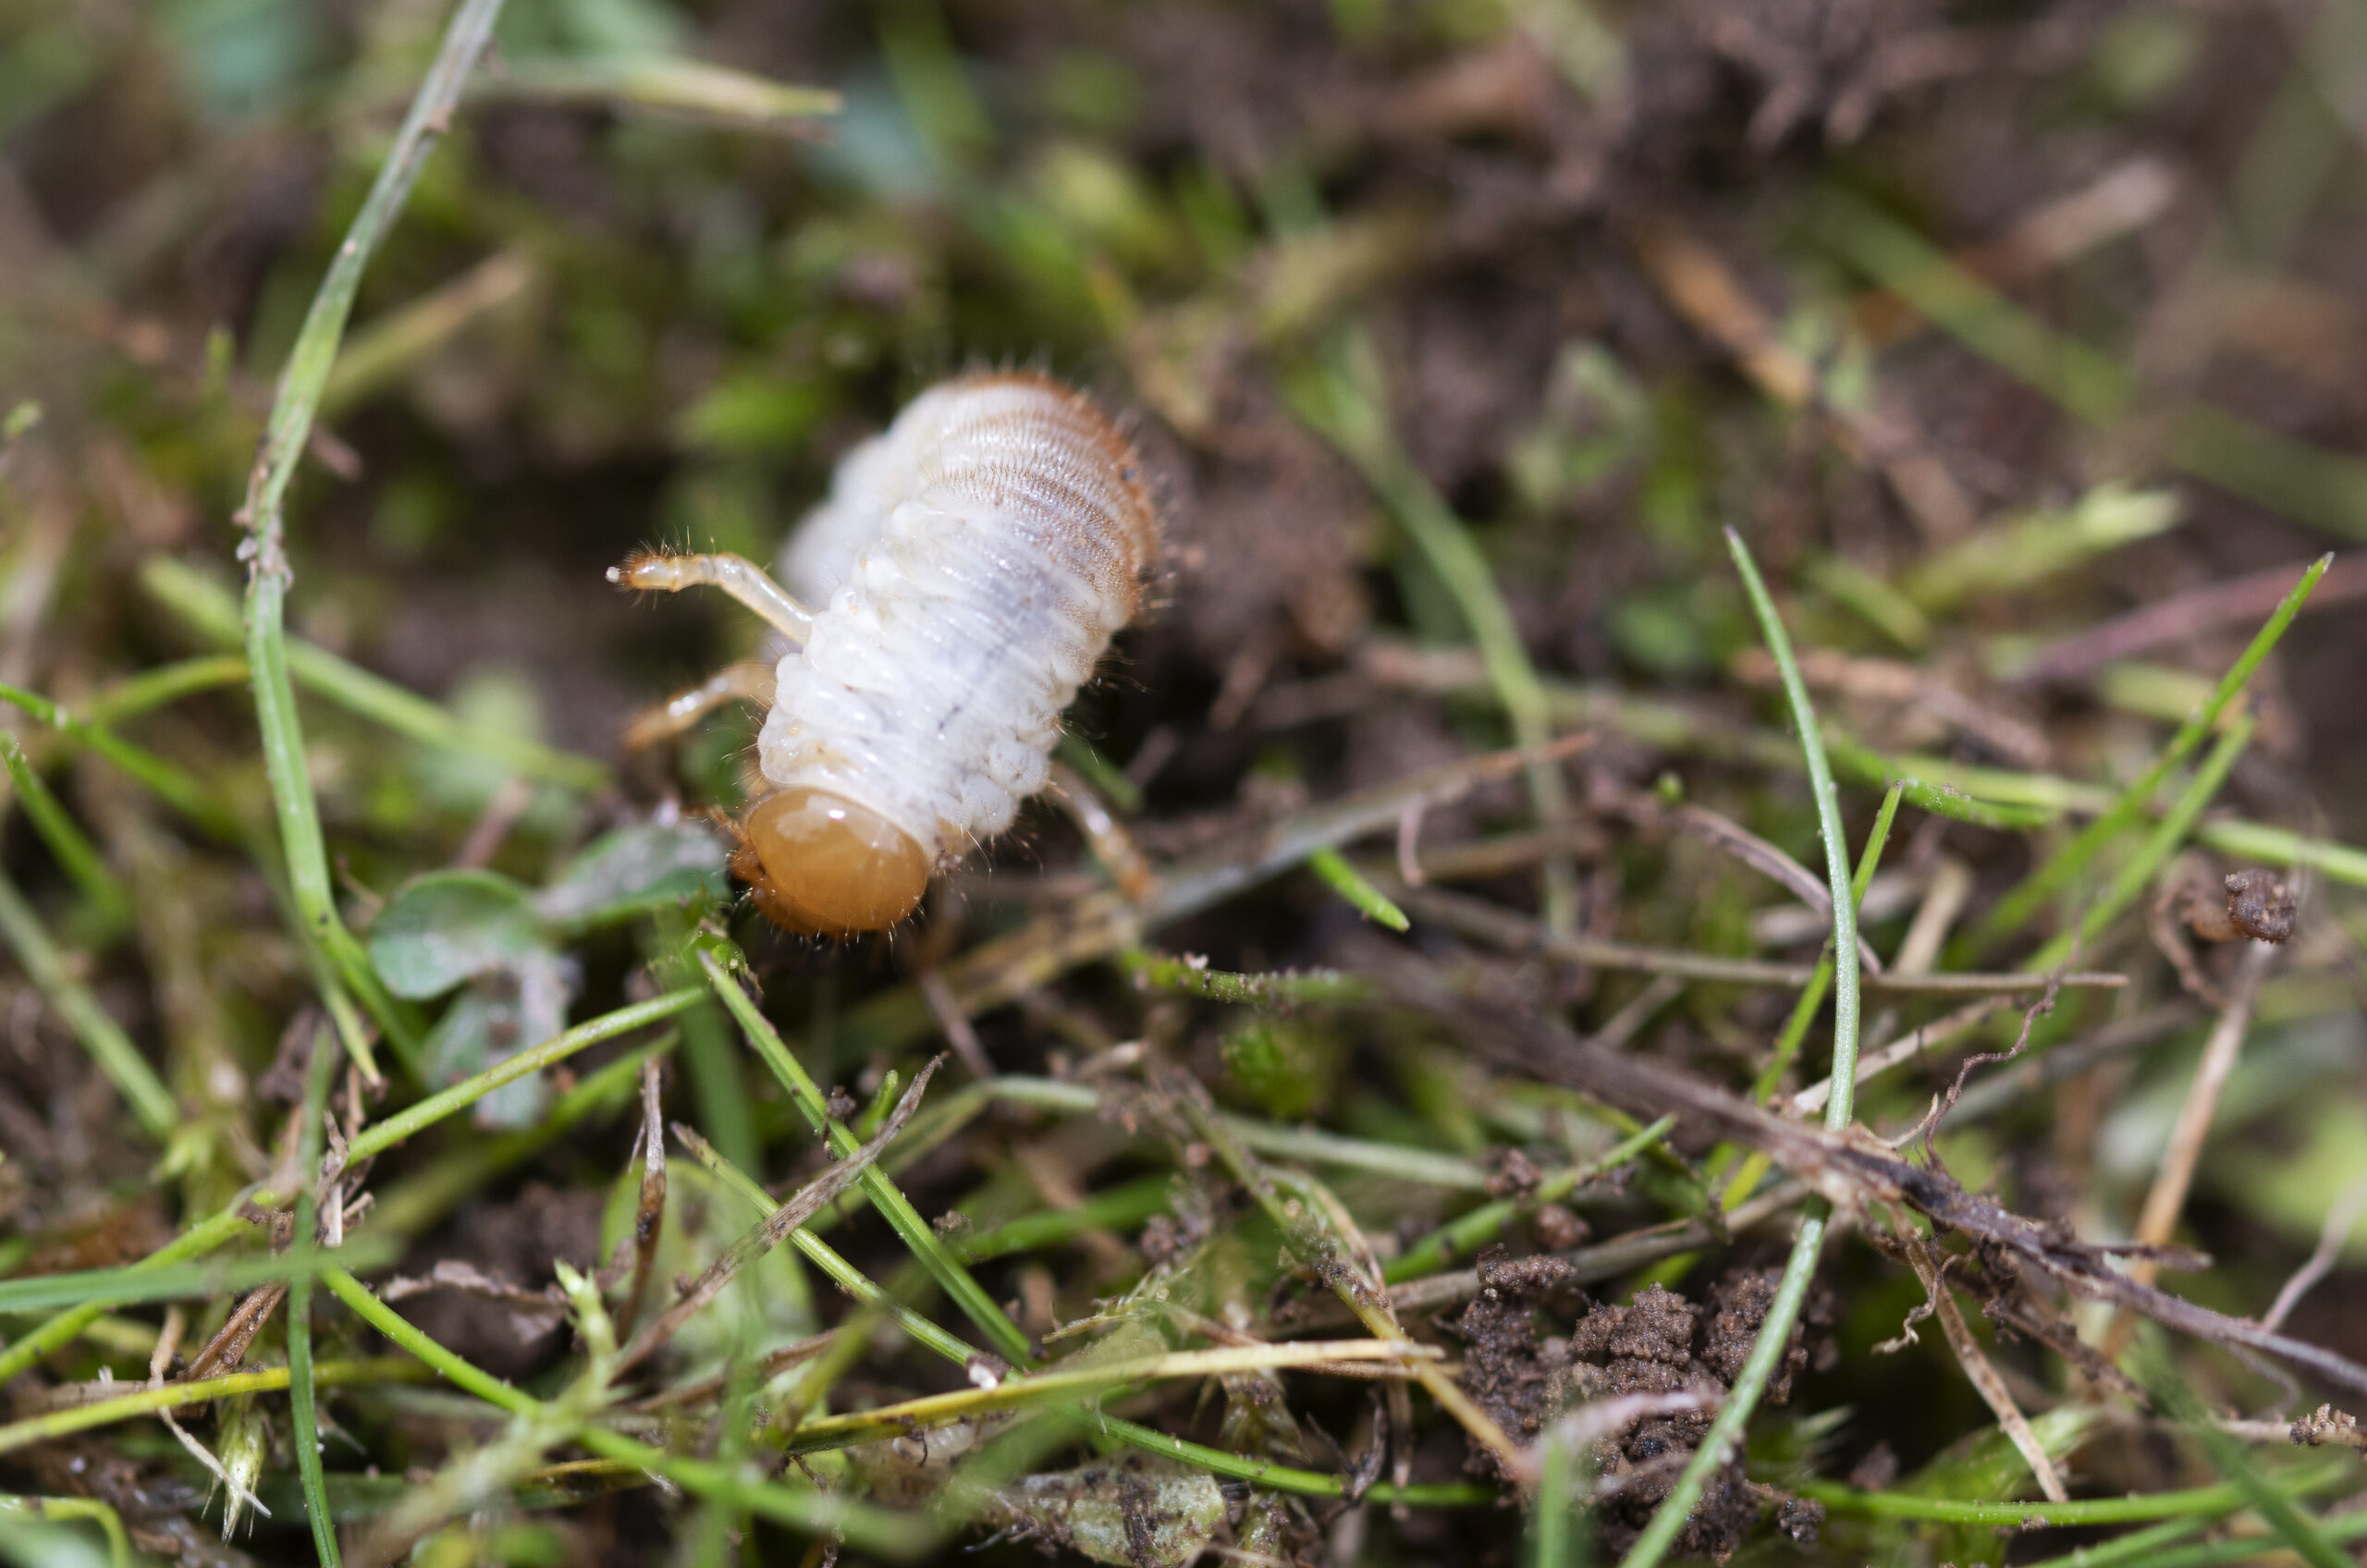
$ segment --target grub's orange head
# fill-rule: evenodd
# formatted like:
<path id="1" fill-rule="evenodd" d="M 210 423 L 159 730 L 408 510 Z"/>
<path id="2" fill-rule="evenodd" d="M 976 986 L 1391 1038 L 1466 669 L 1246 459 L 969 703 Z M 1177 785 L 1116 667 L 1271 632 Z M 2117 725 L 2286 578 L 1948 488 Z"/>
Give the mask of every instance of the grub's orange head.
<path id="1" fill-rule="evenodd" d="M 765 798 L 750 808 L 740 825 L 744 845 L 734 864 L 763 913 L 778 925 L 804 934 L 839 938 L 892 927 L 912 913 L 926 891 L 932 857 L 911 834 L 875 810 L 817 788 L 792 788 Z"/>

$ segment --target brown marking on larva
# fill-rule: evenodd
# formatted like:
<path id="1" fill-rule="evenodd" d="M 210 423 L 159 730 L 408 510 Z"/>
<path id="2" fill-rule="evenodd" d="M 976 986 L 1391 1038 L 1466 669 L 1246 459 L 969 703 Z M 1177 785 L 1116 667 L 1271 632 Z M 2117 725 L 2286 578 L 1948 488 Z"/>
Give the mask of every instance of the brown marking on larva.
<path id="1" fill-rule="evenodd" d="M 2263 942 L 2282 943 L 2290 938 L 2296 929 L 2299 896 L 2269 870 L 2251 869 L 2229 875 L 2225 881 L 2226 916 L 2244 934 Z"/>

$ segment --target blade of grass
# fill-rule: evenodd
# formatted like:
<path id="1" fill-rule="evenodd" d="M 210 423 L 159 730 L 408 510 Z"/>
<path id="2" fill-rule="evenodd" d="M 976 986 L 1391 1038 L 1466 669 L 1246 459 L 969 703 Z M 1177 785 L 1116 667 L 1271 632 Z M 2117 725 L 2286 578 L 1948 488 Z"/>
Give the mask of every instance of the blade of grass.
<path id="1" fill-rule="evenodd" d="M 2303 1512 L 2288 1494 L 2268 1481 L 2236 1439 L 2219 1430 L 2210 1412 L 2189 1388 L 2169 1358 L 2158 1334 L 2148 1333 L 2149 1342 L 2130 1358 L 2132 1369 L 2158 1406 L 2167 1415 L 2183 1423 L 2203 1448 L 2214 1468 L 2240 1493 L 2254 1513 L 2297 1554 L 2314 1568 L 2357 1568 L 2350 1556 L 2327 1538 L 2313 1517 Z"/>
<path id="2" fill-rule="evenodd" d="M 2311 566 L 2221 680 L 2210 698 L 2182 724 L 2152 764 L 2069 843 L 2028 876 L 1993 906 L 1973 934 L 1968 950 L 1984 950 L 2019 929 L 2035 913 L 2084 870 L 2103 844 L 2136 822 L 2170 772 L 2218 728 L 2222 715 L 2284 634 L 2335 557 L 2330 553 Z"/>
<path id="3" fill-rule="evenodd" d="M 88 705 L 87 716 L 94 724 L 108 725 L 173 703 L 198 692 L 244 684 L 250 676 L 245 657 L 236 653 L 198 656 L 147 669 L 102 690 Z"/>
<path id="4" fill-rule="evenodd" d="M 22 1496 L 0 1497 L 0 1513 L 53 1521 L 88 1520 L 97 1523 L 107 1540 L 110 1568 L 131 1568 L 133 1560 L 129 1539 L 117 1510 L 105 1502 L 88 1498 Z M 43 1562 L 47 1560 L 34 1555 L 23 1561 Z"/>
<path id="5" fill-rule="evenodd" d="M 91 905 L 103 930 L 118 931 L 130 923 L 130 902 L 128 891 L 29 762 L 15 733 L 0 729 L 0 755 L 26 815 L 51 852 Z"/>
<path id="6" fill-rule="evenodd" d="M 1484 1190 L 1490 1173 L 1479 1163 L 1437 1150 L 1343 1135 L 1318 1129 L 1282 1125 L 1230 1114 L 1219 1114 L 1214 1120 L 1231 1135 L 1257 1153 L 1310 1163 L 1361 1170 L 1417 1183 L 1465 1190 Z M 934 1117 L 918 1119 L 905 1141 L 922 1152 L 972 1117 L 991 1099 L 1073 1114 L 1097 1115 L 1104 1105 L 1100 1093 L 1085 1084 L 1010 1073 L 987 1084 L 973 1084 L 948 1096 Z"/>
<path id="7" fill-rule="evenodd" d="M 1304 1496 L 1335 1498 L 1347 1495 L 1347 1483 L 1339 1477 L 1279 1464 L 1189 1441 L 1121 1418 L 1088 1410 L 1080 1414 L 1089 1428 L 1143 1451 L 1162 1455 L 1263 1488 Z M 1493 1486 L 1465 1484 L 1420 1484 L 1398 1486 L 1384 1481 L 1375 1484 L 1360 1494 L 1365 1500 L 1380 1503 L 1446 1507 L 1493 1507 L 1501 1504 L 1502 1491 Z"/>
<path id="8" fill-rule="evenodd" d="M 2195 840 L 2229 854 L 2287 867 L 2311 869 L 2354 887 L 2367 887 L 2367 851 L 2329 840 L 2306 839 L 2287 829 L 2242 821 L 2214 821 L 2201 824 L 2194 832 Z"/>
<path id="9" fill-rule="evenodd" d="M 386 1149 L 421 1130 L 476 1102 L 501 1086 L 563 1060 L 580 1050 L 683 1012 L 699 1002 L 705 992 L 687 987 L 621 1008 L 570 1028 L 543 1043 L 510 1057 L 378 1122 L 366 1127 L 352 1140 L 348 1160 L 356 1162 Z"/>
<path id="10" fill-rule="evenodd" d="M 325 952 L 342 985 L 363 1003 L 407 1060 L 416 1060 L 415 1028 L 380 982 L 367 955 L 339 917 L 290 678 L 285 628 L 285 600 L 292 574 L 285 549 L 284 500 L 305 447 L 363 269 L 403 205 L 429 153 L 451 120 L 462 87 L 488 40 L 502 0 L 460 0 L 427 73 L 362 205 L 313 296 L 277 387 L 239 517 L 249 536 L 239 550 L 250 569 L 242 622 L 257 719 L 290 889 L 305 929 Z"/>
<path id="11" fill-rule="evenodd" d="M 252 1228 L 243 1213 L 250 1205 L 262 1211 L 276 1207 L 276 1195 L 265 1188 L 241 1194 L 229 1205 L 201 1220 L 143 1259 L 105 1273 L 129 1277 L 195 1258 L 249 1231 Z M 0 1384 L 6 1384 L 43 1357 L 76 1339 L 106 1312 L 109 1304 L 103 1300 L 66 1308 L 0 1351 Z"/>
<path id="12" fill-rule="evenodd" d="M 533 778 L 587 794 L 607 787 L 612 777 L 606 764 L 515 734 L 467 725 L 449 710 L 298 637 L 285 642 L 288 670 L 294 680 L 319 696 L 421 744 L 480 755 Z M 227 647 L 240 643 L 238 602 L 228 592 L 200 570 L 172 557 L 156 557 L 141 568 L 141 583 L 151 597 L 186 621 L 199 634 Z"/>
<path id="13" fill-rule="evenodd" d="M 2117 361 L 2042 324 L 1907 227 L 1855 196 L 1830 186 L 1809 203 L 1809 231 L 1978 354 L 2052 399 L 2084 423 L 2111 424 L 2130 412 L 2141 391 L 2136 377 Z M 2160 459 L 2169 466 L 2330 533 L 2355 539 L 2367 537 L 2367 464 L 2349 455 L 2325 451 L 2208 404 L 2189 403 L 2170 413 Z"/>
<path id="14" fill-rule="evenodd" d="M 36 913 L 11 879 L 0 872 L 0 930 L 29 976 L 126 1101 L 145 1132 L 161 1145 L 168 1142 L 179 1121 L 174 1097 L 128 1035 L 102 1007 L 88 988 L 74 979 Z"/>
<path id="15" fill-rule="evenodd" d="M 632 1096 L 644 1061 L 671 1052 L 680 1037 L 670 1033 L 624 1053 L 586 1076 L 559 1096 L 537 1124 L 471 1144 L 459 1151 L 443 1154 L 426 1170 L 378 1192 L 369 1218 L 372 1231 L 404 1237 L 416 1235 L 488 1182 L 532 1157 L 589 1116 L 605 1111 L 611 1114 Z"/>
<path id="16" fill-rule="evenodd" d="M 1783 1079 L 1797 1057 L 1808 1030 L 1820 1011 L 1834 974 L 1833 956 L 1829 948 L 1820 955 L 1816 974 L 1799 997 L 1772 1055 L 1754 1082 L 1751 1097 L 1764 1104 L 1772 1101 Z M 1895 781 L 1888 789 L 1852 879 L 1852 900 L 1861 905 L 1905 792 L 1904 781 Z M 1762 1151 L 1748 1156 L 1719 1200 L 1728 1211 L 1747 1200 L 1772 1164 Z M 1708 1163 L 1713 1177 L 1723 1173 L 1732 1159 L 1732 1148 L 1716 1150 Z"/>
<path id="17" fill-rule="evenodd" d="M 1809 1479 L 1792 1488 L 1838 1513 L 1905 1520 L 2012 1529 L 2032 1523 L 2062 1526 L 2145 1524 L 2170 1518 L 2208 1518 L 2226 1515 L 2250 1504 L 2250 1497 L 2232 1480 L 2203 1487 L 2115 1498 L 2082 1499 L 2058 1503 L 2042 1501 L 1982 1501 L 1939 1497 L 1902 1490 L 1863 1491 L 1834 1482 Z M 2347 1462 L 2311 1469 L 2287 1482 L 2290 1490 L 2300 1495 L 2333 1484 L 2354 1467 Z"/>
<path id="18" fill-rule="evenodd" d="M 322 1568 L 338 1568 L 338 1543 L 323 1478 L 313 1356 L 311 1310 L 314 1275 L 309 1269 L 291 1280 L 286 1303 L 286 1336 L 291 1403 L 292 1439 L 306 1511 Z M 301 1102 L 294 1113 L 300 1118 L 296 1168 L 300 1181 L 294 1214 L 294 1257 L 307 1259 L 315 1248 L 316 1191 L 313 1179 L 321 1168 L 322 1124 L 338 1058 L 332 1031 L 325 1024 L 316 1030 Z"/>
<path id="19" fill-rule="evenodd" d="M 1878 753 L 1828 729 L 1825 745 L 1835 767 L 1863 782 L 1900 789 L 1904 802 L 1936 815 L 1979 826 L 2006 829 L 2024 829 L 2046 826 L 2056 815 L 2043 807 L 1981 800 L 1953 786 L 1900 774 Z"/>
<path id="20" fill-rule="evenodd" d="M 897 1300 L 808 1230 L 802 1227 L 790 1234 L 789 1241 L 861 1306 L 888 1316 L 914 1341 L 964 1369 L 978 1361 L 978 1351 Z M 693 1131 L 676 1123 L 675 1133 L 699 1162 L 763 1216 L 778 1207 L 763 1187 Z"/>
<path id="21" fill-rule="evenodd" d="M 274 1367 L 182 1383 L 140 1386 L 122 1395 L 48 1412 L 0 1426 L 0 1454 L 117 1422 L 239 1394 L 278 1391 L 290 1387 L 290 1368 Z M 325 1361 L 313 1367 L 313 1380 L 324 1387 L 413 1380 L 418 1370 L 412 1363 L 399 1357 Z"/>
<path id="22" fill-rule="evenodd" d="M 1233 1373 L 1356 1362 L 1395 1363 L 1411 1366 L 1439 1357 L 1438 1349 L 1406 1341 L 1357 1340 L 1272 1342 L 1181 1352 L 1036 1372 L 998 1384 L 906 1400 L 895 1404 L 805 1421 L 787 1436 L 787 1452 L 820 1452 L 953 1424 L 990 1413 L 1162 1379 L 1223 1376 Z"/>
<path id="23" fill-rule="evenodd" d="M 2087 909 L 2074 928 L 2054 937 L 2030 959 L 2031 968 L 2043 969 L 2066 962 L 2077 948 L 2091 945 L 2108 924 L 2133 902 L 2187 839 L 2196 820 L 2216 794 L 2253 732 L 2255 719 L 2246 714 L 2224 731 L 2184 790 L 2129 860 L 2119 868 L 2103 894 Z"/>
<path id="24" fill-rule="evenodd" d="M 235 815 L 210 788 L 178 766 L 113 735 L 110 731 L 35 693 L 0 683 L 0 700 L 17 707 L 103 756 L 212 837 L 230 842 L 240 841 L 243 829 Z"/>
<path id="25" fill-rule="evenodd" d="M 1837 790 L 1826 758 L 1815 713 L 1776 607 L 1739 533 L 1726 529 L 1728 546 L 1784 684 L 1817 805 L 1834 913 L 1833 954 L 1836 955 L 1832 1093 L 1826 1108 L 1825 1127 L 1837 1134 L 1852 1121 L 1859 1004 L 1856 900 Z M 1826 1231 L 1830 1205 L 1819 1195 L 1806 1204 L 1784 1273 L 1748 1357 L 1697 1451 L 1624 1561 L 1624 1568 L 1651 1568 L 1664 1556 L 1699 1499 L 1706 1481 L 1736 1452 L 1751 1415 L 1787 1344 L 1805 1302 Z"/>
<path id="26" fill-rule="evenodd" d="M 872 1167 L 864 1171 L 858 1184 L 873 1205 L 957 1305 L 985 1334 L 997 1352 L 1017 1367 L 1031 1364 L 1028 1341 L 950 1251 L 887 1175 Z M 792 1098 L 803 1115 L 837 1158 L 845 1158 L 861 1145 L 852 1131 L 829 1116 L 822 1094 L 771 1025 L 710 953 L 702 953 L 700 961 L 714 990 Z"/>
<path id="27" fill-rule="evenodd" d="M 1398 1256 L 1383 1260 L 1382 1278 L 1384 1284 L 1394 1285 L 1438 1272 L 1457 1258 L 1470 1256 L 1497 1238 L 1516 1215 L 1539 1204 L 1557 1201 L 1589 1181 L 1627 1162 L 1659 1143 L 1674 1127 L 1676 1118 L 1668 1115 L 1649 1125 L 1595 1158 L 1548 1175 L 1526 1199 L 1502 1199 L 1479 1206 L 1409 1244 Z"/>
<path id="28" fill-rule="evenodd" d="M 1392 931 L 1404 932 L 1411 928 L 1407 915 L 1369 882 L 1337 850 L 1326 847 L 1309 855 L 1306 864 L 1323 883 L 1367 918 Z"/>
<path id="29" fill-rule="evenodd" d="M 1239 974 L 1208 969 L 1205 960 L 1172 957 L 1138 949 L 1118 955 L 1117 964 L 1130 974 L 1138 987 L 1253 1006 L 1285 1006 L 1303 1003 L 1350 1002 L 1370 998 L 1373 992 L 1363 980 L 1328 970 L 1301 973 Z"/>
<path id="30" fill-rule="evenodd" d="M 1361 473 L 1453 597 L 1479 649 L 1490 686 L 1522 748 L 1542 747 L 1553 733 L 1551 705 L 1489 563 L 1466 526 L 1399 448 L 1379 400 L 1368 389 L 1379 375 L 1368 344 L 1352 337 L 1337 343 L 1286 389 L 1294 413 L 1338 448 Z M 1548 927 L 1562 932 L 1576 927 L 1576 866 L 1565 854 L 1545 861 L 1545 904 Z M 1567 790 L 1558 766 L 1538 760 L 1527 767 L 1527 787 L 1541 827 L 1554 827 L 1564 815 Z"/>
<path id="31" fill-rule="evenodd" d="M 730 1466 L 672 1455 L 594 1426 L 574 1433 L 575 1439 L 591 1452 L 672 1481 L 692 1491 L 816 1535 L 841 1530 L 857 1548 L 908 1556 L 920 1541 L 909 1518 L 837 1495 L 748 1480 Z M 330 1267 L 323 1271 L 323 1283 L 359 1317 L 418 1363 L 474 1397 L 515 1416 L 535 1418 L 547 1413 L 544 1403 L 459 1357 L 395 1312 L 346 1270 Z"/>
<path id="32" fill-rule="evenodd" d="M 0 1281 L 0 1316 L 98 1305 L 104 1309 L 138 1303 L 215 1295 L 267 1283 L 282 1283 L 320 1268 L 319 1256 L 289 1253 L 200 1263 L 184 1261 L 167 1265 L 148 1262 L 114 1268 L 38 1276 Z M 397 1249 L 386 1241 L 364 1234 L 350 1239 L 348 1248 L 355 1267 L 371 1266 L 392 1256 Z"/>
<path id="33" fill-rule="evenodd" d="M 768 129 L 803 130 L 809 122 L 840 112 L 840 94 L 829 89 L 779 83 L 755 75 L 684 57 L 648 55 L 619 58 L 532 59 L 513 62 L 481 82 L 472 96 L 655 111 L 662 115 Z"/>
<path id="34" fill-rule="evenodd" d="M 963 1238 L 958 1244 L 964 1262 L 974 1264 L 1015 1253 L 1060 1244 L 1093 1230 L 1129 1231 L 1169 1207 L 1172 1193 L 1171 1178 L 1153 1174 L 1093 1193 L 1073 1207 L 1046 1210 L 1026 1215 Z"/>

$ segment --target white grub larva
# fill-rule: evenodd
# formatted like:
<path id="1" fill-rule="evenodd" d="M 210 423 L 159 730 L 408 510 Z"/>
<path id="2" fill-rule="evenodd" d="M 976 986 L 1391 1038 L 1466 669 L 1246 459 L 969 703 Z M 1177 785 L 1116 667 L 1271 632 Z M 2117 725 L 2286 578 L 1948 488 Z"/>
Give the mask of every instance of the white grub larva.
<path id="1" fill-rule="evenodd" d="M 828 496 L 795 531 L 780 558 L 787 593 L 751 562 L 730 556 L 642 556 L 609 572 L 612 581 L 639 589 L 717 585 L 764 616 L 795 644 L 773 670 L 773 704 L 759 736 L 759 770 L 773 790 L 744 814 L 734 866 L 767 915 L 789 930 L 835 937 L 893 927 L 919 903 L 937 864 L 1008 827 L 1020 802 L 1044 789 L 1061 716 L 1139 602 L 1141 579 L 1158 550 L 1158 523 L 1139 457 L 1125 436 L 1082 394 L 1034 374 L 985 374 L 947 381 L 912 401 L 886 432 L 846 455 Z M 686 717 L 701 705 L 693 692 L 668 707 Z M 701 691 L 747 694 L 721 678 Z"/>

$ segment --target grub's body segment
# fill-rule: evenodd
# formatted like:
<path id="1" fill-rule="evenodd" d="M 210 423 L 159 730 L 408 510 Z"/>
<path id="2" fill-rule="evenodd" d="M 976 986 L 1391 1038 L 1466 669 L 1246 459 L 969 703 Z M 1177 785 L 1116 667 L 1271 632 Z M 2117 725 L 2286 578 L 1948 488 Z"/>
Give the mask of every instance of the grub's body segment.
<path id="1" fill-rule="evenodd" d="M 771 821 L 811 820 L 816 800 L 847 802 L 871 839 L 890 825 L 917 847 L 921 886 L 934 862 L 1008 827 L 1020 802 L 1043 789 L 1061 715 L 1138 604 L 1141 578 L 1157 551 L 1157 522 L 1135 451 L 1110 422 L 1081 395 L 1039 376 L 995 374 L 939 385 L 910 404 L 889 430 L 843 459 L 830 496 L 791 537 L 779 564 L 789 591 L 816 608 L 809 638 L 779 662 L 774 704 L 759 737 L 759 768 L 780 792 L 751 812 L 749 832 L 769 872 L 813 843 L 809 832 L 776 848 L 766 841 Z"/>

